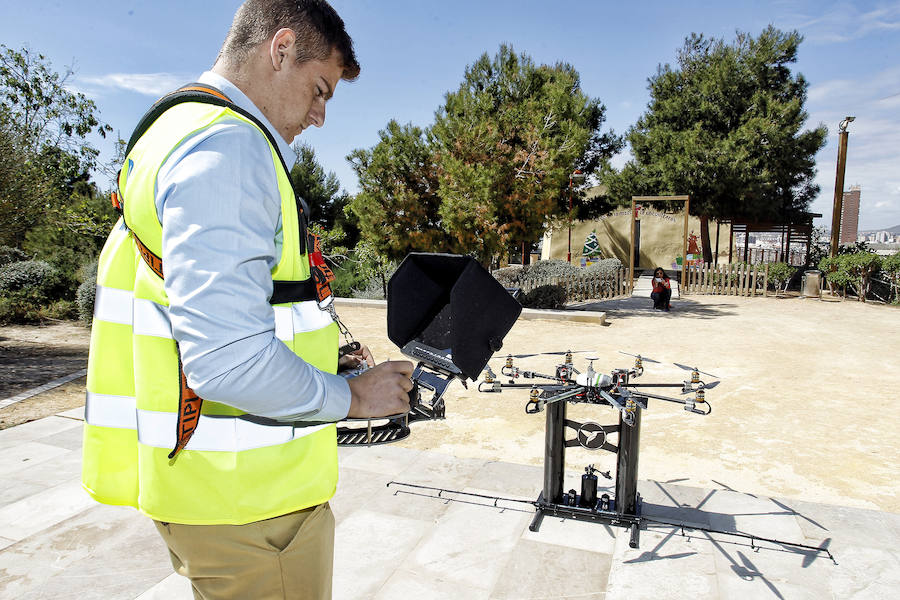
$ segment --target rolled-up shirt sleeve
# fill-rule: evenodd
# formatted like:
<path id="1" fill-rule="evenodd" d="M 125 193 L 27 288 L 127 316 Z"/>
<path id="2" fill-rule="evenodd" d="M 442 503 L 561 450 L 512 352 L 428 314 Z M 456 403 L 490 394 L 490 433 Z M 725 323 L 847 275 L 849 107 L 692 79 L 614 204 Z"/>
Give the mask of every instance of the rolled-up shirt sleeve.
<path id="1" fill-rule="evenodd" d="M 271 272 L 280 255 L 280 197 L 270 148 L 259 132 L 241 121 L 220 123 L 184 141 L 161 167 L 157 179 L 157 209 L 161 221 L 165 283 L 172 328 L 189 386 L 202 398 L 236 407 L 249 413 L 281 420 L 338 421 L 347 416 L 350 404 L 350 390 L 345 378 L 320 371 L 300 358 L 275 336 L 275 316 L 269 301 L 273 288 Z"/>

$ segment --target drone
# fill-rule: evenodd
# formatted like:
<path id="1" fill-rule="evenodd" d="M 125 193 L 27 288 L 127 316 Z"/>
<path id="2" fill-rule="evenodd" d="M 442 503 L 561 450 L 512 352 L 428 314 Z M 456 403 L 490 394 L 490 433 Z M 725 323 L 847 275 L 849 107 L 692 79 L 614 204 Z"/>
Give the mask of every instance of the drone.
<path id="1" fill-rule="evenodd" d="M 542 411 L 547 404 L 563 401 L 592 404 L 605 404 L 619 410 L 626 425 L 633 425 L 635 411 L 639 408 L 646 410 L 650 398 L 683 405 L 686 411 L 705 416 L 711 414 L 712 408 L 706 398 L 706 391 L 718 385 L 718 380 L 708 384 L 701 379 L 701 374 L 714 375 L 677 363 L 673 364 L 690 372 L 690 378 L 678 384 L 660 383 L 637 384 L 631 381 L 644 373 L 644 361 L 659 362 L 634 354 L 634 365 L 629 369 L 615 369 L 609 374 L 600 374 L 594 370 L 593 363 L 600 359 L 595 356 L 587 356 L 588 366 L 584 373 L 575 368 L 572 350 L 562 352 L 544 353 L 564 356 L 563 362 L 557 365 L 553 375 L 522 369 L 514 365 L 515 359 L 535 356 L 539 354 L 517 355 L 507 355 L 500 374 L 508 379 L 506 383 L 501 382 L 489 365 L 485 368 L 483 381 L 478 384 L 478 391 L 485 393 L 498 393 L 510 388 L 528 388 L 532 391 L 524 409 L 527 414 L 535 414 Z M 693 395 L 687 398 L 676 398 L 648 392 L 648 388 L 679 388 L 682 395 Z M 542 380 L 548 383 L 517 383 L 520 378 L 524 380 Z"/>
<path id="2" fill-rule="evenodd" d="M 544 516 L 598 523 L 626 528 L 630 532 L 629 547 L 639 548 L 640 530 L 654 524 L 680 527 L 683 535 L 686 528 L 748 539 L 753 548 L 756 541 L 767 541 L 809 552 L 822 553 L 835 560 L 826 547 L 760 537 L 752 534 L 674 522 L 643 514 L 641 497 L 637 488 L 642 413 L 647 409 L 651 399 L 682 405 L 686 412 L 707 417 L 713 411 L 706 394 L 720 383 L 718 376 L 678 363 L 672 364 L 690 373 L 689 377 L 678 383 L 638 383 L 633 381 L 644 374 L 644 364 L 660 362 L 640 355 L 619 351 L 634 358 L 633 366 L 600 373 L 593 368 L 598 357 L 589 355 L 583 372 L 575 367 L 573 355 L 581 351 L 561 351 L 507 356 L 498 376 L 488 364 L 483 368 L 484 376 L 476 388 L 483 393 L 496 393 L 516 388 L 529 390 L 525 408 L 527 415 L 546 411 L 543 487 L 536 500 L 515 499 L 394 481 L 387 483 L 409 493 L 437 492 L 436 498 L 444 498 L 447 493 L 468 497 L 475 501 L 492 500 L 495 507 L 501 502 L 528 504 L 534 507 L 535 514 L 528 529 L 538 532 Z M 573 446 L 592 451 L 606 451 L 616 455 L 615 476 L 589 463 L 581 476 L 580 492 L 574 489 L 565 490 L 565 451 Z M 617 424 L 603 425 L 592 421 L 580 422 L 567 418 L 567 407 L 572 402 L 612 408 L 618 415 Z M 524 369 L 516 365 L 516 360 L 541 355 L 562 355 L 562 360 L 551 374 Z M 613 495 L 598 491 L 598 475 L 614 481 Z M 666 396 L 655 391 L 667 388 L 678 391 L 681 397 Z M 574 437 L 567 439 L 568 429 L 574 430 Z M 704 381 L 703 375 L 715 380 Z"/>
<path id="3" fill-rule="evenodd" d="M 716 377 L 697 368 L 674 363 L 678 367 L 690 371 L 690 377 L 679 383 L 637 383 L 633 381 L 644 374 L 644 362 L 659 362 L 636 354 L 623 353 L 635 358 L 630 368 L 616 368 L 607 374 L 595 371 L 593 364 L 599 357 L 587 356 L 587 368 L 582 372 L 574 366 L 573 350 L 544 353 L 563 356 L 563 362 L 557 365 L 552 375 L 517 367 L 514 360 L 538 355 L 508 355 L 500 371 L 504 383 L 488 365 L 484 370 L 484 377 L 477 389 L 484 393 L 498 393 L 511 388 L 529 388 L 529 396 L 524 408 L 527 414 L 546 413 L 544 472 L 544 487 L 534 504 L 537 511 L 529 529 L 537 532 L 544 515 L 599 522 L 631 528 L 630 547 L 638 547 L 641 524 L 648 521 L 641 514 L 641 500 L 637 485 L 641 415 L 651 399 L 680 404 L 690 413 L 706 416 L 713 412 L 705 392 L 719 384 L 718 380 L 706 384 L 700 374 Z M 582 477 L 580 493 L 574 489 L 564 492 L 565 448 L 575 446 L 614 453 L 617 457 L 614 498 L 605 493 L 598 497 L 598 473 L 610 480 L 613 476 L 588 464 Z M 618 413 L 618 424 L 604 425 L 590 421 L 583 423 L 566 418 L 566 407 L 570 402 L 610 407 Z M 656 388 L 671 388 L 680 390 L 681 398 L 654 393 Z M 567 427 L 576 431 L 575 439 L 565 440 Z"/>

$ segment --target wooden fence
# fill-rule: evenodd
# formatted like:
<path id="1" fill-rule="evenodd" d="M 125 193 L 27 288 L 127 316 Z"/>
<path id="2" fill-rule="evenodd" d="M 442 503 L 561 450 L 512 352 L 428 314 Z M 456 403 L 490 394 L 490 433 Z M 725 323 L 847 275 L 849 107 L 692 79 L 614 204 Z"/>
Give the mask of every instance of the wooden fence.
<path id="1" fill-rule="evenodd" d="M 583 301 L 590 299 L 610 299 L 631 295 L 633 283 L 628 267 L 619 268 L 614 275 L 595 273 L 580 275 L 575 275 L 530 279 L 521 287 L 521 293 L 527 293 L 543 285 L 559 285 L 565 289 L 568 302 Z"/>
<path id="2" fill-rule="evenodd" d="M 768 264 L 763 265 L 757 264 L 748 265 L 744 263 L 715 265 L 707 263 L 696 265 L 690 265 L 686 268 L 680 289 L 681 294 L 710 294 L 744 296 L 766 295 L 769 279 L 768 274 L 769 268 Z"/>

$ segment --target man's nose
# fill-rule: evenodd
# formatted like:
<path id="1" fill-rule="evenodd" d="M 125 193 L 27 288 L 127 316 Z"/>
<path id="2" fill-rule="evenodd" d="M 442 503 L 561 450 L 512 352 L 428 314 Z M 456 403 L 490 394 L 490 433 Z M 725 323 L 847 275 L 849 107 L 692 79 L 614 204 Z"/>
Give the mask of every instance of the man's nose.
<path id="1" fill-rule="evenodd" d="M 310 124 L 320 128 L 324 125 L 326 113 L 324 101 L 320 103 L 316 102 L 310 111 L 309 115 Z"/>

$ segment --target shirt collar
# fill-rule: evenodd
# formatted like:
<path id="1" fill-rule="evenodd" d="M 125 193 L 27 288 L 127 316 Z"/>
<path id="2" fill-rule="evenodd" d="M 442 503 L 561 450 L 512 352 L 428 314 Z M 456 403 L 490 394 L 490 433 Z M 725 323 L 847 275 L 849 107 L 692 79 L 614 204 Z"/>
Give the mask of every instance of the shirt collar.
<path id="1" fill-rule="evenodd" d="M 199 77 L 198 82 L 213 86 L 222 92 L 236 105 L 256 117 L 268 130 L 278 145 L 278 149 L 289 169 L 296 162 L 297 157 L 291 147 L 252 101 L 234 84 L 223 76 L 207 70 Z"/>

